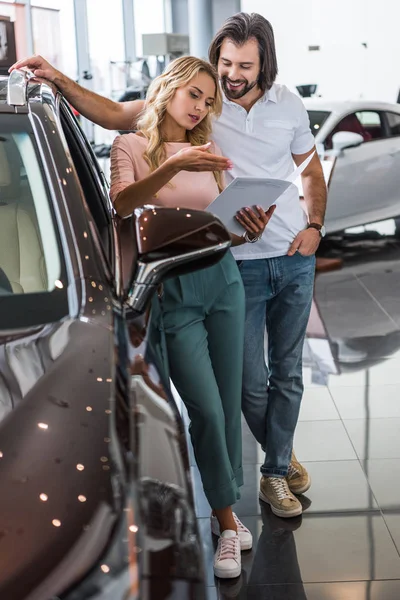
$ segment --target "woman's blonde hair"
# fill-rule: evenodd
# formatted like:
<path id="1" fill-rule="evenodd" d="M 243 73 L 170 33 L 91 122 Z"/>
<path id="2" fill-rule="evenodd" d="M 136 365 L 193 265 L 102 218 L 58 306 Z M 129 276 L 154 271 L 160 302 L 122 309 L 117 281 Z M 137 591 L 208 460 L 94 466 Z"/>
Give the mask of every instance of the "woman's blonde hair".
<path id="1" fill-rule="evenodd" d="M 165 118 L 167 106 L 174 96 L 177 89 L 186 86 L 196 76 L 201 72 L 207 73 L 213 80 L 215 84 L 215 99 L 207 114 L 200 123 L 191 130 L 187 130 L 188 141 L 194 146 L 205 145 L 209 140 L 212 128 L 212 118 L 220 115 L 222 108 L 222 100 L 217 71 L 207 62 L 192 56 L 183 56 L 171 62 L 162 75 L 155 78 L 152 82 L 148 90 L 145 109 L 137 123 L 137 127 L 148 140 L 148 146 L 143 156 L 153 172 L 166 160 L 165 141 L 162 137 L 161 130 L 162 124 Z M 213 172 L 220 191 L 223 189 L 221 172 Z"/>

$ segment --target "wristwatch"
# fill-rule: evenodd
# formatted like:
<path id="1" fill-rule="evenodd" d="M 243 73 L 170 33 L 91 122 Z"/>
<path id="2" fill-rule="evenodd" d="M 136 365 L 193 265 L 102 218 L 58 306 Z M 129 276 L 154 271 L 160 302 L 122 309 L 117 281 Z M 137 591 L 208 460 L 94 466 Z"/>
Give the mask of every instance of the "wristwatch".
<path id="1" fill-rule="evenodd" d="M 318 223 L 313 223 L 313 222 L 308 224 L 307 229 L 309 228 L 313 228 L 317 230 L 320 234 L 321 238 L 325 237 L 326 233 L 326 231 L 325 226 Z"/>
<path id="2" fill-rule="evenodd" d="M 260 240 L 262 236 L 262 234 L 254 238 L 250 238 L 248 232 L 246 231 L 243 235 L 244 240 L 249 243 L 254 243 Z"/>

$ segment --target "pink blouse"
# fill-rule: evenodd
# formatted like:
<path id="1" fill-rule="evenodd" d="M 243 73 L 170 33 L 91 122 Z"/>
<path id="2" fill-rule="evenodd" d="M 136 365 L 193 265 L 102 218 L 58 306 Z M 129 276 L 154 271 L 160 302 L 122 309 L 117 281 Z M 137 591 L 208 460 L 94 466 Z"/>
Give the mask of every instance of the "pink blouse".
<path id="1" fill-rule="evenodd" d="M 216 197 L 219 193 L 217 184 L 212 172 L 197 172 L 181 171 L 170 180 L 170 184 L 163 187 L 151 200 L 151 204 L 168 207 L 180 207 L 204 210 Z M 150 174 L 150 169 L 143 156 L 147 146 L 147 139 L 139 135 L 131 133 L 118 136 L 114 141 L 111 152 L 111 188 L 110 193 L 113 203 L 120 192 L 133 183 L 144 178 Z M 167 159 L 185 147 L 190 147 L 190 143 L 166 142 L 166 153 Z M 220 150 L 213 142 L 209 150 L 214 154 L 222 155 Z"/>

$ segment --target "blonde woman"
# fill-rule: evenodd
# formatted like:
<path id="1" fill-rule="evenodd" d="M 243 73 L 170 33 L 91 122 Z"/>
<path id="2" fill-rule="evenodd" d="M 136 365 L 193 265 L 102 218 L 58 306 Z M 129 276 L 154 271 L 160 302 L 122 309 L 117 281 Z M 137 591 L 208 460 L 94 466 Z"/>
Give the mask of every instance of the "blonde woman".
<path id="1" fill-rule="evenodd" d="M 239 488 L 243 485 L 241 431 L 241 389 L 244 329 L 244 293 L 240 275 L 233 256 L 229 252 L 220 263 L 212 267 L 167 281 L 164 285 L 162 316 L 171 378 L 187 408 L 190 419 L 190 433 L 205 493 L 212 508 L 211 525 L 213 533 L 220 536 L 214 562 L 214 571 L 217 577 L 230 578 L 239 576 L 241 571 L 240 549 L 251 549 L 252 536 L 230 508 L 240 497 Z M 215 145 L 208 142 L 211 131 L 211 117 L 221 113 L 222 101 L 216 72 L 209 64 L 194 57 L 182 57 L 172 62 L 164 73 L 153 81 L 148 92 L 146 108 L 137 124 L 138 132 L 118 137 L 114 142 L 111 154 L 111 195 L 117 211 L 123 217 L 130 215 L 136 207 L 149 203 L 163 206 L 205 209 L 223 188 L 223 171 L 232 166 Z M 237 216 L 251 237 L 262 233 L 272 213 L 261 212 L 258 216 L 251 212 L 251 225 L 245 225 L 245 217 Z M 245 243 L 245 239 L 233 235 L 233 245 Z"/>

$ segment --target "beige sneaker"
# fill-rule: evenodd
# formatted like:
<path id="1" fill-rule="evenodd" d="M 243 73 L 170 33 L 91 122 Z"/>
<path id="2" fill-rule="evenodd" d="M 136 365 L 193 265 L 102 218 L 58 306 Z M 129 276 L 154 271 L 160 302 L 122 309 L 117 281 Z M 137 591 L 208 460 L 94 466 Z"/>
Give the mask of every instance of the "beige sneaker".
<path id="1" fill-rule="evenodd" d="M 311 484 L 311 478 L 305 467 L 301 465 L 298 461 L 293 451 L 292 456 L 291 462 L 289 466 L 287 478 L 286 477 L 290 491 L 294 494 L 299 495 L 303 494 L 310 488 Z"/>
<path id="2" fill-rule="evenodd" d="M 302 506 L 298 499 L 293 495 L 289 489 L 286 478 L 270 477 L 265 477 L 261 477 L 260 486 L 259 498 L 266 503 L 270 504 L 272 512 L 279 517 L 288 518 L 298 516 L 302 514 Z"/>

